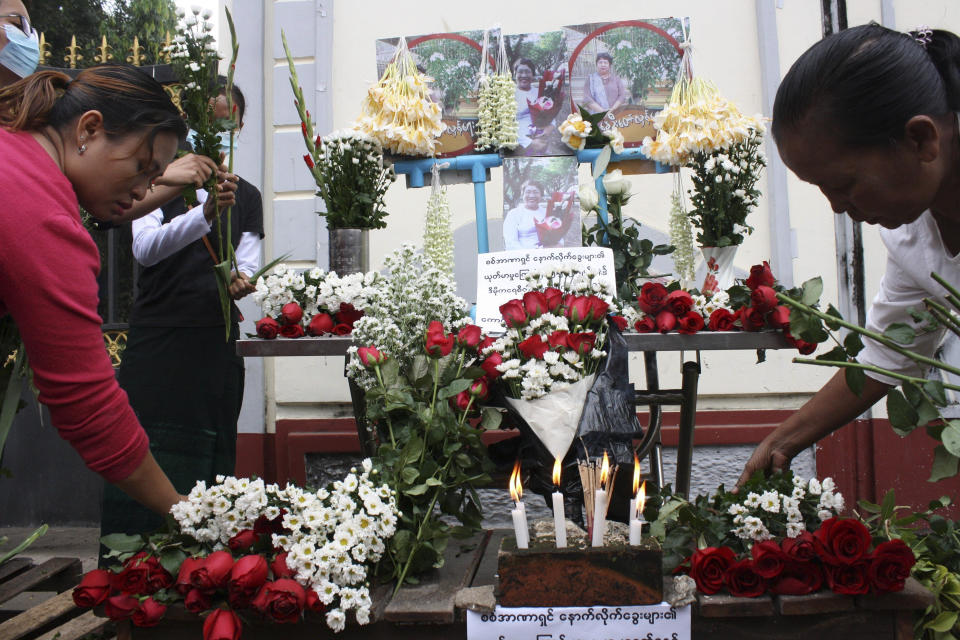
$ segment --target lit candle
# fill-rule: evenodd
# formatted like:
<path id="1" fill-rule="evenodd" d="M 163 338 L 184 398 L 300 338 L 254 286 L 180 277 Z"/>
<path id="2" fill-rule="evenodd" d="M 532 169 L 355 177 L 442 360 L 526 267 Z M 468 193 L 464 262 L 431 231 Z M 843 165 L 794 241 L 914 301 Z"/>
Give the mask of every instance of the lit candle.
<path id="1" fill-rule="evenodd" d="M 509 483 L 509 489 L 511 496 L 515 503 L 515 508 L 511 512 L 518 549 L 527 549 L 529 545 L 529 535 L 524 505 L 521 500 L 522 498 L 522 485 L 520 479 L 520 464 L 518 460 L 512 472 Z"/>
<path id="2" fill-rule="evenodd" d="M 631 495 L 636 496 L 637 493 L 639 488 L 641 475 L 640 463 L 635 452 L 634 453 L 634 465 L 632 489 Z M 636 497 L 633 497 L 630 500 L 628 514 L 628 520 L 633 518 L 633 515 L 636 509 Z"/>
<path id="3" fill-rule="evenodd" d="M 600 486 L 595 492 L 592 543 L 592 547 L 602 547 L 604 538 L 605 528 L 605 519 L 607 508 L 607 482 L 609 474 L 609 459 L 605 451 L 601 469 Z"/>
<path id="4" fill-rule="evenodd" d="M 645 522 L 643 512 L 645 505 L 645 481 L 638 491 L 634 500 L 635 510 L 631 512 L 631 517 L 629 529 L 629 544 L 635 546 L 641 544 L 642 536 L 642 529 Z"/>
<path id="5" fill-rule="evenodd" d="M 563 495 L 560 490 L 561 464 L 561 459 L 557 457 L 553 471 L 553 482 L 558 490 L 552 493 L 553 516 L 554 515 L 556 548 L 565 548 L 567 545 L 566 537 L 565 516 L 563 500 Z"/>

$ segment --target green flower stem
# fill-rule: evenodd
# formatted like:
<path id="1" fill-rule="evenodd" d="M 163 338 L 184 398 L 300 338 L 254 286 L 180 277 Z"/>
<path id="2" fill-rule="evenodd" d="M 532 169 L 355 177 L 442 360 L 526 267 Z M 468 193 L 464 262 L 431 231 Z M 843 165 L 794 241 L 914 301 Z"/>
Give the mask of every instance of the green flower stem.
<path id="1" fill-rule="evenodd" d="M 462 413 L 458 425 L 462 427 L 469 412 L 473 405 L 475 398 L 472 394 L 466 408 Z"/>
<path id="2" fill-rule="evenodd" d="M 403 567 L 397 581 L 393 596 L 396 596 L 403 584 L 406 576 L 412 563 L 418 544 L 421 540 L 425 525 L 430 520 L 435 505 L 444 487 L 442 483 L 436 490 L 419 526 L 414 546 Z M 452 459 L 451 457 L 441 470 L 441 474 L 446 471 Z"/>
<path id="3" fill-rule="evenodd" d="M 390 419 L 388 411 L 385 415 L 392 447 L 396 450 L 396 442 L 392 427 L 392 422 Z M 380 369 L 378 364 L 374 364 L 374 371 L 380 385 L 384 392 L 388 391 L 383 381 Z"/>
<path id="4" fill-rule="evenodd" d="M 935 272 L 931 272 L 931 277 L 948 291 L 949 295 L 945 298 L 955 307 L 960 309 L 960 293 L 957 289 Z"/>
<path id="5" fill-rule="evenodd" d="M 859 362 L 841 361 L 818 360 L 802 358 L 795 358 L 791 361 L 795 363 L 810 364 L 821 366 L 828 366 L 844 368 L 852 368 L 870 371 L 906 382 L 911 382 L 921 387 L 929 381 L 926 379 L 892 372 L 882 368 L 871 365 L 860 364 Z M 960 391 L 960 386 L 950 384 L 946 383 L 942 383 L 944 388 Z"/>
<path id="6" fill-rule="evenodd" d="M 837 324 L 876 341 L 909 358 L 915 362 L 925 364 L 960 376 L 960 368 L 954 367 L 947 364 L 911 351 L 882 335 L 837 317 L 829 315 L 819 310 L 804 304 L 777 291 L 777 298 L 789 306 L 813 315 L 826 322 Z"/>
<path id="7" fill-rule="evenodd" d="M 941 324 L 945 325 L 951 332 L 960 335 L 960 323 L 952 313 L 944 306 L 929 298 L 924 298 L 924 303 Z"/>

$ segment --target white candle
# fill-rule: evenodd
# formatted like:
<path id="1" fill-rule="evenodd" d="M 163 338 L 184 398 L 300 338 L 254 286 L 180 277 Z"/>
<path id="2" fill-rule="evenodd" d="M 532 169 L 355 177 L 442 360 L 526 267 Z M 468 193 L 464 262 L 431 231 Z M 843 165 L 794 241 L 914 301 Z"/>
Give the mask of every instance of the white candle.
<path id="1" fill-rule="evenodd" d="M 552 502 L 555 528 L 556 548 L 563 548 L 567 547 L 565 520 L 565 516 L 563 500 L 563 494 L 555 491 L 552 495 Z"/>
<path id="2" fill-rule="evenodd" d="M 629 545 L 636 546 L 641 544 L 642 534 L 642 529 L 644 522 L 641 520 L 635 519 L 631 519 L 629 529 Z"/>
<path id="3" fill-rule="evenodd" d="M 628 513 L 628 519 L 631 520 L 635 518 L 636 510 L 636 498 L 631 498 L 630 501 Z"/>
<path id="4" fill-rule="evenodd" d="M 525 513 L 522 503 L 517 503 L 517 507 L 511 511 L 517 544 L 518 549 L 527 549 L 529 545 L 529 537 Z"/>
<path id="5" fill-rule="evenodd" d="M 605 517 L 607 506 L 607 492 L 602 489 L 597 489 L 595 493 L 592 544 L 593 547 L 599 547 L 603 546 L 604 533 L 605 529 Z"/>

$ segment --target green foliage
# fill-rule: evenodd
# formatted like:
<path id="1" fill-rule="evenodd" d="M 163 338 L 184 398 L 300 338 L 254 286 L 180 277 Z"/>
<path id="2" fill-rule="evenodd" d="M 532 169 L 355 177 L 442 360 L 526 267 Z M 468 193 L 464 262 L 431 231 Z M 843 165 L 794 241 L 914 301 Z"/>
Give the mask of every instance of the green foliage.
<path id="1" fill-rule="evenodd" d="M 536 65 L 534 87 L 544 70 L 556 69 L 564 64 L 566 55 L 565 38 L 563 31 L 553 31 L 544 33 L 524 34 L 505 36 L 505 48 L 508 60 L 513 64 L 521 58 L 527 58 Z"/>
<path id="2" fill-rule="evenodd" d="M 670 41 L 654 31 L 644 28 L 632 26 L 614 28 L 601 36 L 613 60 L 613 71 L 623 79 L 632 97 L 632 102 L 637 103 L 645 100 L 650 90 L 659 87 L 670 87 L 677 78 L 681 57 Z M 683 40 L 682 27 L 678 18 L 668 18 L 647 21 L 663 29 L 679 41 Z"/>
<path id="3" fill-rule="evenodd" d="M 435 79 L 432 86 L 443 89 L 443 108 L 446 113 L 455 111 L 463 100 L 475 97 L 477 76 L 480 65 L 481 52 L 461 41 L 444 38 L 423 41 L 410 49 L 427 75 Z M 463 34 L 476 42 L 482 41 L 483 31 L 474 31 Z"/>
<path id="4" fill-rule="evenodd" d="M 38 528 L 25 539 L 12 549 L 4 553 L 0 554 L 0 565 L 2 565 L 26 549 L 40 537 L 44 535 L 48 529 L 48 525 L 44 524 Z M 5 536 L 0 536 L 0 547 L 6 544 L 8 538 Z"/>

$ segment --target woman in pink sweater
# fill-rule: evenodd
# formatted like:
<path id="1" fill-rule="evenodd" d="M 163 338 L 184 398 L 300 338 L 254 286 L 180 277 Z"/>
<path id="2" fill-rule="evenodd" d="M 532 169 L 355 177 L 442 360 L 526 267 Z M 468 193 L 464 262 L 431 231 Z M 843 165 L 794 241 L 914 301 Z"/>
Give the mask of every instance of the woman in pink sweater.
<path id="1" fill-rule="evenodd" d="M 163 514 L 180 498 L 150 453 L 147 438 L 119 385 L 104 346 L 97 310 L 99 261 L 97 248 L 80 221 L 79 204 L 99 220 L 118 219 L 147 193 L 152 181 L 163 173 L 187 132 L 186 125 L 160 84 L 136 68 L 120 65 L 105 65 L 84 70 L 73 80 L 59 72 L 41 71 L 0 90 L 0 315 L 10 313 L 19 328 L 39 394 L 61 436 L 75 448 L 89 467 L 148 507 Z M 233 204 L 233 183 L 224 183 L 221 205 Z"/>

